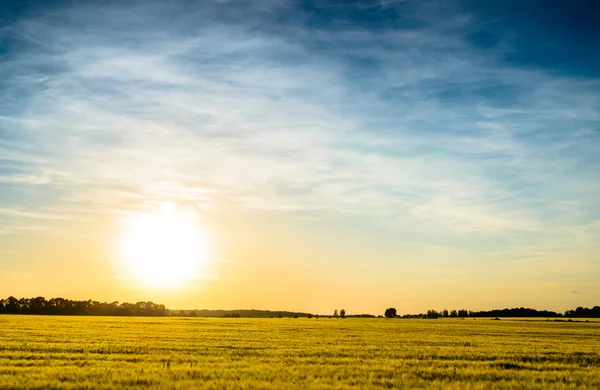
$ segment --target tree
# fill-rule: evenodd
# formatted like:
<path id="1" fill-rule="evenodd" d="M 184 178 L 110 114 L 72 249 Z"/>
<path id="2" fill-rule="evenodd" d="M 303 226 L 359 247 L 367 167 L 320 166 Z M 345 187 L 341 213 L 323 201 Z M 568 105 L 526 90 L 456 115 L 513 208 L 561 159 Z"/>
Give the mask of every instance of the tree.
<path id="1" fill-rule="evenodd" d="M 341 309 L 340 314 L 340 316 L 342 319 L 345 318 L 346 313 L 344 309 Z"/>
<path id="2" fill-rule="evenodd" d="M 443 317 L 446 318 L 449 316 L 449 313 L 447 309 L 444 309 L 442 315 L 443 313 Z"/>
<path id="3" fill-rule="evenodd" d="M 21 314 L 32 314 L 73 315 L 125 315 L 148 316 L 164 316 L 169 315 L 169 310 L 163 305 L 157 304 L 150 302 L 139 302 L 135 305 L 127 303 L 121 305 L 117 302 L 110 303 L 94 301 L 90 300 L 86 301 L 76 301 L 60 298 L 52 298 L 48 300 L 42 297 L 28 298 L 24 298 L 18 299 L 12 296 L 6 299 L 0 299 L 0 313 Z"/>
<path id="4" fill-rule="evenodd" d="M 338 318 L 336 317 L 338 317 L 338 312 L 336 308 L 334 311 L 334 315 L 333 313 L 334 317 Z"/>
<path id="5" fill-rule="evenodd" d="M 386 318 L 392 318 L 396 316 L 397 312 L 395 308 L 390 308 L 386 309 L 384 314 Z"/>
<path id="6" fill-rule="evenodd" d="M 36 298 L 32 298 L 30 301 L 30 310 L 32 313 L 41 314 L 45 312 L 45 309 L 47 305 L 47 303 L 44 297 L 38 297 Z"/>
<path id="7" fill-rule="evenodd" d="M 450 317 L 454 317 L 453 318 L 458 316 L 457 312 L 456 310 L 452 310 L 450 313 Z"/>

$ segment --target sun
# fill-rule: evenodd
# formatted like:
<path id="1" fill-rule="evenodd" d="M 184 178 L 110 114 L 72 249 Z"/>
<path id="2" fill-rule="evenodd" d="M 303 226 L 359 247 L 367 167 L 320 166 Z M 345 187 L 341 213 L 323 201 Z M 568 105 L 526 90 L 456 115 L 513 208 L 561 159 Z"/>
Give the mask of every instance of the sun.
<path id="1" fill-rule="evenodd" d="M 136 281 L 148 287 L 157 288 L 175 288 L 180 287 L 185 283 L 200 276 L 201 270 L 205 260 L 205 248 L 203 236 L 195 223 L 175 214 L 172 203 L 163 203 L 162 212 L 154 214 L 142 214 L 129 221 L 123 244 L 123 256 L 127 270 Z"/>

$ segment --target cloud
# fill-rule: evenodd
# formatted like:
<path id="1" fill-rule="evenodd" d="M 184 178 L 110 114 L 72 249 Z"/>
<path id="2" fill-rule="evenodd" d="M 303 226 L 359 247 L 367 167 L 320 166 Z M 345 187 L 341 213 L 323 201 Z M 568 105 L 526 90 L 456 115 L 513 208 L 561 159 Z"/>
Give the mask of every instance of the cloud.
<path id="1" fill-rule="evenodd" d="M 581 292 L 574 290 L 573 290 L 569 292 L 572 294 L 579 295 L 581 294 Z"/>
<path id="2" fill-rule="evenodd" d="M 6 209 L 0 208 L 0 216 L 14 216 L 22 218 L 43 219 L 67 219 L 68 217 L 61 215 L 54 214 L 48 213 L 35 213 L 24 211 L 12 209 Z"/>
<path id="3" fill-rule="evenodd" d="M 0 67 L 13 80 L 6 87 L 17 99 L 20 110 L 3 114 L 1 185 L 53 187 L 57 202 L 74 210 L 129 210 L 145 203 L 167 199 L 214 210 L 328 211 L 371 216 L 392 229 L 456 235 L 511 235 L 518 232 L 541 233 L 564 225 L 586 227 L 593 213 L 600 160 L 597 153 L 600 98 L 598 80 L 569 77 L 508 65 L 500 60 L 505 47 L 499 44 L 480 52 L 464 33 L 476 21 L 472 15 L 457 11 L 442 18 L 431 7 L 409 4 L 420 24 L 369 30 L 354 22 L 323 29 L 306 25 L 307 12 L 287 3 L 268 3 L 255 10 L 241 2 L 227 7 L 210 1 L 191 9 L 159 3 L 102 7 L 84 3 L 15 24 L 2 32 L 21 42 L 24 48 L 9 55 Z M 283 15 L 290 16 L 286 25 L 276 21 Z M 385 9 L 406 5 L 385 3 Z"/>

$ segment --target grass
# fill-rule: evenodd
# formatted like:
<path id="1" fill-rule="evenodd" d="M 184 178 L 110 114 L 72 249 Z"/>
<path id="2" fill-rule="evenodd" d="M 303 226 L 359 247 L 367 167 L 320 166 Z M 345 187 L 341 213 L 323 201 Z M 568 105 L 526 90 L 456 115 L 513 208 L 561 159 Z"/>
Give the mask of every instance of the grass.
<path id="1" fill-rule="evenodd" d="M 149 388 L 267 389 L 424 388 L 487 389 L 496 388 L 600 388 L 600 323 L 471 319 L 408 320 L 368 319 L 251 319 L 71 317 L 17 316 L 0 316 L 0 389 Z"/>

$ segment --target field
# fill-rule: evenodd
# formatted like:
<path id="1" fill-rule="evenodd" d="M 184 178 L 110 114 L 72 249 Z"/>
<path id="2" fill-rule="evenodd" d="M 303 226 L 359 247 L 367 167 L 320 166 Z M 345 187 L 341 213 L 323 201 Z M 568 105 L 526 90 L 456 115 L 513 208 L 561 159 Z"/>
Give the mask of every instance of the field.
<path id="1" fill-rule="evenodd" d="M 396 319 L 244 319 L 75 317 L 0 316 L 0 389 L 43 388 L 203 388 L 218 389 L 257 388 L 274 389 L 297 388 L 307 389 L 344 388 L 491 388 L 600 388 L 600 323 L 477 319 L 400 320 Z"/>

